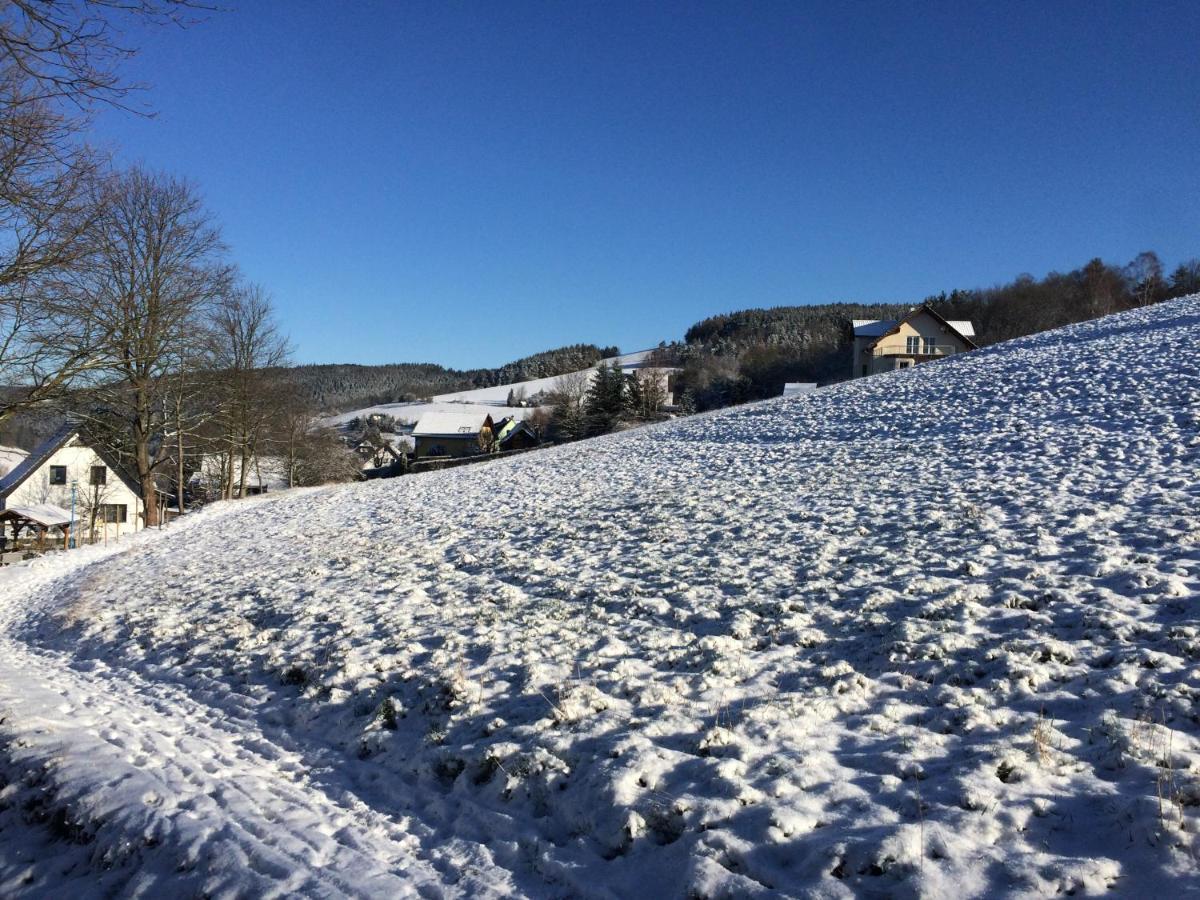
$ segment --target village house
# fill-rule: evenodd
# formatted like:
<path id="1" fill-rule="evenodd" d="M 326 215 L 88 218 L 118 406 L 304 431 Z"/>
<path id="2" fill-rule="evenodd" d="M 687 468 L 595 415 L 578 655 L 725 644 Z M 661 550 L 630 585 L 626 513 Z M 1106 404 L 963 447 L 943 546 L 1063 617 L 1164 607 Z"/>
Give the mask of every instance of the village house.
<path id="1" fill-rule="evenodd" d="M 76 541 L 91 542 L 108 540 L 142 529 L 144 521 L 144 509 L 137 482 L 101 448 L 88 444 L 76 424 L 67 423 L 0 480 L 0 537 L 6 547 L 22 536 L 36 535 L 39 544 L 44 544 L 48 536 L 60 536 L 65 540 L 73 522 Z"/>
<path id="2" fill-rule="evenodd" d="M 527 422 L 511 417 L 507 417 L 496 424 L 496 444 L 499 451 L 507 451 L 535 448 L 540 443 L 537 433 Z"/>
<path id="3" fill-rule="evenodd" d="M 462 457 L 483 453 L 493 443 L 495 434 L 494 423 L 490 414 L 479 412 L 435 411 L 423 414 L 411 433 L 415 443 L 414 453 L 417 459 L 435 456 Z"/>
<path id="4" fill-rule="evenodd" d="M 921 363 L 976 349 L 973 324 L 969 321 L 945 319 L 930 306 L 923 305 L 915 308 L 901 320 L 852 320 L 853 336 L 852 377 L 860 377 L 909 367 Z"/>
<path id="5" fill-rule="evenodd" d="M 415 458 L 422 459 L 432 457 L 462 457 L 494 452 L 528 449 L 537 446 L 540 441 L 534 429 L 525 422 L 511 415 L 494 422 L 490 414 L 483 412 L 436 411 L 423 415 L 412 432 Z"/>

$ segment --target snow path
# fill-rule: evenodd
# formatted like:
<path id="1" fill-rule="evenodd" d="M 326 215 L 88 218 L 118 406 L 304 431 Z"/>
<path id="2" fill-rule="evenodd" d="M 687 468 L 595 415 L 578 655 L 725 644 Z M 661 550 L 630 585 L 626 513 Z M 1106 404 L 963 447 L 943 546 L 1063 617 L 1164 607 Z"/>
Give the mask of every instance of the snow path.
<path id="1" fill-rule="evenodd" d="M 5 771 L 21 773 L 27 789 L 19 807 L 0 793 L 0 896 L 41 889 L 48 876 L 59 892 L 66 881 L 75 896 L 156 896 L 188 890 L 202 896 L 425 897 L 497 895 L 509 879 L 504 872 L 485 880 L 460 868 L 443 874 L 403 821 L 381 816 L 344 789 L 331 796 L 312 776 L 301 755 L 272 741 L 249 717 L 235 715 L 229 706 L 210 706 L 178 684 L 149 681 L 127 668 L 114 669 L 100 660 L 77 661 L 64 652 L 33 649 L 0 632 L 0 788 L 6 787 Z M 83 579 L 91 562 L 122 553 L 135 554 L 159 534 L 148 533 L 131 548 L 92 548 L 71 559 L 50 557 L 0 585 L 44 588 L 69 565 Z M 27 615 L 13 602 L 0 605 L 0 629 L 38 626 L 47 607 L 35 607 Z M 178 532 L 211 525 L 236 507 L 227 505 L 180 524 Z M 18 810 L 24 821 L 46 825 L 21 847 L 14 837 Z M 77 849 L 64 855 L 54 839 Z M 58 590 L 43 595 L 51 606 Z"/>
<path id="2" fill-rule="evenodd" d="M 1197 895 L 1200 888 L 1200 300 L 1197 296 L 872 379 L 464 469 L 226 505 L 110 557 L 72 563 L 60 576 L 0 572 L 8 621 L 0 622 L 0 743 L 0 895 L 42 896 L 97 882 L 122 895 L 176 890 L 231 895 L 397 893 L 611 897 Z M 136 768 L 141 755 L 163 766 L 152 774 Z"/>

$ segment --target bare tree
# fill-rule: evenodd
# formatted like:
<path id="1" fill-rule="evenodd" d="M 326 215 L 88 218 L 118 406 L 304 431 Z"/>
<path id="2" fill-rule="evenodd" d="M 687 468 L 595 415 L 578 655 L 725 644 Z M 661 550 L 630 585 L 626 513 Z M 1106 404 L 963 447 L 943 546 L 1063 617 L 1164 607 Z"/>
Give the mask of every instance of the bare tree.
<path id="1" fill-rule="evenodd" d="M 182 180 L 136 168 L 110 179 L 102 196 L 95 251 L 81 278 L 99 330 L 106 336 L 102 364 L 91 393 L 98 406 L 99 416 L 119 444 L 114 450 L 127 452 L 141 487 L 148 525 L 158 525 L 156 475 L 170 457 L 168 440 L 171 378 L 201 325 L 203 314 L 224 291 L 230 275 L 222 260 L 223 244 L 193 188 Z"/>
<path id="2" fill-rule="evenodd" d="M 193 22 L 198 11 L 216 8 L 190 0 L 5 0 L 0 13 L 0 54 L 36 88 L 37 98 L 65 100 L 81 108 L 98 101 L 124 107 L 130 94 L 143 86 L 123 81 L 119 71 L 121 64 L 137 52 L 122 39 L 121 26 L 128 23 L 186 26 Z"/>
<path id="3" fill-rule="evenodd" d="M 560 437 L 570 440 L 583 436 L 586 427 L 585 418 L 585 403 L 593 376 L 590 369 L 558 376 L 547 396 L 550 407 L 554 429 Z"/>
<path id="4" fill-rule="evenodd" d="M 1163 275 L 1163 267 L 1159 258 L 1153 251 L 1143 251 L 1126 268 L 1125 274 L 1129 282 L 1134 302 L 1138 306 L 1148 306 L 1166 294 L 1167 284 Z"/>
<path id="5" fill-rule="evenodd" d="M 73 144 L 70 124 L 44 102 L 30 99 L 28 85 L 11 66 L 0 66 L 0 382 L 24 388 L 0 407 L 0 422 L 23 409 L 59 396 L 75 378 L 97 365 L 94 325 L 69 287 L 70 274 L 88 252 L 97 212 L 92 198 L 97 166 L 91 153 Z M 73 334 L 70 342 L 60 340 L 65 331 Z"/>
<path id="6" fill-rule="evenodd" d="M 126 108 L 130 93 L 141 87 L 121 79 L 120 64 L 136 52 L 122 40 L 120 29 L 124 24 L 188 26 L 197 11 L 216 8 L 190 0 L 0 0 L 0 383 L 18 386 L 0 407 L 0 422 L 25 408 L 61 397 L 74 380 L 92 370 L 99 360 L 95 352 L 103 337 L 89 330 L 96 323 L 81 312 L 72 292 L 62 292 L 63 277 L 86 251 L 85 240 L 92 232 L 91 184 L 99 167 L 94 156 L 78 139 L 88 120 L 87 109 L 97 102 Z"/>
<path id="7" fill-rule="evenodd" d="M 325 428 L 316 428 L 305 432 L 296 445 L 297 456 L 294 472 L 295 484 L 308 486 L 328 483 L 353 481 L 361 478 L 361 461 L 355 453 L 347 449 L 333 430 Z"/>
<path id="8" fill-rule="evenodd" d="M 289 361 L 290 348 L 275 319 L 269 295 L 258 285 L 238 285 L 216 303 L 213 318 L 213 357 L 217 373 L 218 417 L 222 430 L 229 477 L 225 496 L 245 497 L 249 467 L 269 438 L 269 425 L 279 406 L 282 392 L 276 369 Z"/>
<path id="9" fill-rule="evenodd" d="M 651 418 L 657 415 L 666 401 L 667 395 L 666 384 L 667 374 L 664 370 L 655 368 L 646 368 L 635 371 L 638 388 L 637 394 L 640 402 L 640 408 L 637 412 L 643 418 Z"/>

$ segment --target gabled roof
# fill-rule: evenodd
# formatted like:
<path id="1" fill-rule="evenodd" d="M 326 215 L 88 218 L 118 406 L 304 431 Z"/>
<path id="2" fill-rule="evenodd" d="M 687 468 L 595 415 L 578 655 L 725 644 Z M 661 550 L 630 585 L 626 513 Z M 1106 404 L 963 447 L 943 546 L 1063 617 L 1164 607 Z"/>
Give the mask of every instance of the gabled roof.
<path id="1" fill-rule="evenodd" d="M 7 496 L 43 465 L 55 452 L 68 444 L 78 431 L 78 425 L 72 422 L 66 422 L 57 429 L 52 436 L 47 439 L 32 452 L 16 467 L 0 481 L 0 497 Z"/>
<path id="2" fill-rule="evenodd" d="M 490 414 L 474 412 L 443 412 L 439 411 L 423 414 L 411 433 L 415 436 L 436 437 L 467 437 L 478 434 L 486 426 L 491 427 L 492 423 Z"/>
<path id="3" fill-rule="evenodd" d="M 923 313 L 928 314 L 951 331 L 972 349 L 979 349 L 973 340 L 974 330 L 971 322 L 963 320 L 947 320 L 927 303 L 912 309 L 903 319 L 896 321 L 881 320 L 874 322 L 866 322 L 866 320 L 852 320 L 856 323 L 861 322 L 866 324 L 855 326 L 855 336 L 875 337 L 863 350 L 870 350 L 884 337 L 895 333 L 902 325 Z M 880 331 L 879 326 L 890 326 Z M 860 327 L 871 331 L 860 331 Z"/>
<path id="4" fill-rule="evenodd" d="M 499 431 L 497 437 L 497 443 L 502 444 L 507 442 L 518 434 L 524 432 L 536 439 L 537 435 L 533 428 L 526 422 L 522 420 L 510 419 Z"/>
<path id="5" fill-rule="evenodd" d="M 80 427 L 77 422 L 67 421 L 62 425 L 18 466 L 0 481 L 0 503 L 46 463 L 60 449 L 68 445 L 72 439 L 80 434 Z M 96 454 L 134 494 L 141 496 L 140 487 L 127 471 L 102 448 L 95 446 L 89 442 L 85 442 Z"/>
<path id="6" fill-rule="evenodd" d="M 879 337 L 885 335 L 905 321 L 915 313 L 927 309 L 943 322 L 952 328 L 962 337 L 974 337 L 975 333 L 972 322 L 968 320 L 945 320 L 930 308 L 924 307 L 919 307 L 902 320 L 872 320 L 856 319 L 852 320 L 853 331 L 855 337 Z"/>

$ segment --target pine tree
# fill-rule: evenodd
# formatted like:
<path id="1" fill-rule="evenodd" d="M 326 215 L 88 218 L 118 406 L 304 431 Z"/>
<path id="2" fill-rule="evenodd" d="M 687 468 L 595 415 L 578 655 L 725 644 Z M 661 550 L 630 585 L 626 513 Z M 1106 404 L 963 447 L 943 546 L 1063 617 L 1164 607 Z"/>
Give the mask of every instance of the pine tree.
<path id="1" fill-rule="evenodd" d="M 602 363 L 597 368 L 588 391 L 584 406 L 588 433 L 592 435 L 604 434 L 613 430 L 620 420 L 625 408 L 625 383 L 623 375 L 617 363 L 610 366 Z"/>

